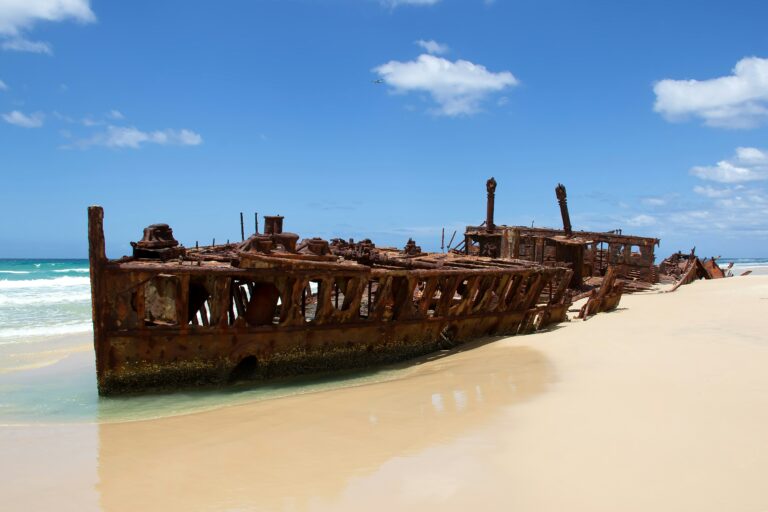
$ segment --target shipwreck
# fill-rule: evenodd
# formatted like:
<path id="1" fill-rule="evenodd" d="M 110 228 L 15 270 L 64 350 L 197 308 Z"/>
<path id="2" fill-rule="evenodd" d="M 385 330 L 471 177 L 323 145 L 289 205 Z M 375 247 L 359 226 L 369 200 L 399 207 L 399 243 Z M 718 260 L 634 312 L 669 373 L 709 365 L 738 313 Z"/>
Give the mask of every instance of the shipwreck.
<path id="1" fill-rule="evenodd" d="M 572 227 L 567 202 L 567 193 L 564 185 L 558 184 L 555 190 L 561 213 L 563 229 L 555 228 L 498 225 L 494 224 L 495 193 L 496 183 L 493 178 L 488 180 L 487 219 L 481 226 L 467 226 L 464 235 L 464 239 L 457 249 L 465 254 L 528 261 L 544 265 L 566 265 L 574 271 L 568 287 L 577 290 L 587 287 L 599 287 L 611 268 L 611 275 L 629 291 L 647 290 L 658 281 L 658 269 L 655 265 L 655 248 L 661 241 L 656 238 L 627 235 L 618 230 L 607 232 L 575 231 Z"/>
<path id="2" fill-rule="evenodd" d="M 302 239 L 296 234 L 283 231 L 283 216 L 265 217 L 263 233 L 256 232 L 242 242 L 187 248 L 180 245 L 168 224 L 156 224 L 145 228 L 142 240 L 132 243 L 133 255 L 114 260 L 106 258 L 102 207 L 88 208 L 89 247 L 96 368 L 99 393 L 104 395 L 199 385 L 216 385 L 244 379 L 266 379 L 291 375 L 332 371 L 400 361 L 484 336 L 529 333 L 564 320 L 571 302 L 568 290 L 575 269 L 547 262 L 510 258 L 511 253 L 483 250 L 482 254 L 424 253 L 411 239 L 402 250 L 376 247 L 372 241 Z"/>

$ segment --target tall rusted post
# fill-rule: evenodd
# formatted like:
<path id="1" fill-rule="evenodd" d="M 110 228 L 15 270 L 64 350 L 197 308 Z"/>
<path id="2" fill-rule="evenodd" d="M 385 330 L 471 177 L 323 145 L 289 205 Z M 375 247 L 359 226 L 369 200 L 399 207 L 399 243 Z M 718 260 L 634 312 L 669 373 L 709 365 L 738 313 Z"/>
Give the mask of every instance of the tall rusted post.
<path id="1" fill-rule="evenodd" d="M 100 350 L 99 345 L 103 343 L 102 337 L 104 330 L 102 279 L 102 270 L 107 260 L 105 252 L 105 242 L 103 228 L 103 208 L 99 206 L 89 206 L 88 211 L 88 227 L 89 261 L 94 344 L 94 348 L 97 355 L 96 363 L 98 386 L 100 391 L 102 389 L 105 366 L 104 356 L 108 355 L 108 349 Z"/>
<path id="2" fill-rule="evenodd" d="M 240 212 L 240 218 L 241 236 L 241 240 L 244 241 L 244 221 L 243 212 Z"/>
<path id="3" fill-rule="evenodd" d="M 443 226 L 441 234 L 441 252 L 444 252 L 445 248 L 445 230 Z"/>
<path id="4" fill-rule="evenodd" d="M 258 217 L 258 213 L 256 212 L 254 213 L 255 225 L 255 234 L 259 234 Z"/>
<path id="5" fill-rule="evenodd" d="M 555 190 L 558 201 L 560 207 L 562 220 L 563 224 L 563 228 L 566 236 L 572 236 L 572 228 L 569 215 L 567 204 L 567 196 L 566 189 L 564 185 L 559 183 Z"/>
<path id="6" fill-rule="evenodd" d="M 492 177 L 486 182 L 487 194 L 487 206 L 486 229 L 489 232 L 493 232 L 495 228 L 494 221 L 494 211 L 495 195 L 495 191 L 497 184 L 495 179 Z"/>

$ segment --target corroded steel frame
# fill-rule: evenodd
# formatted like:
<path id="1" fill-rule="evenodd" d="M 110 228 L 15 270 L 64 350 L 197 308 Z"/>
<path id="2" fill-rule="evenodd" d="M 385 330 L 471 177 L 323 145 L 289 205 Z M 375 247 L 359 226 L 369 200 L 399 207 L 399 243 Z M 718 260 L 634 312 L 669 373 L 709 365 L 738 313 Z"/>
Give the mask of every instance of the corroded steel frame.
<path id="1" fill-rule="evenodd" d="M 650 283 L 658 283 L 658 271 L 655 265 L 655 247 L 659 245 L 659 239 L 654 238 L 610 233 L 579 231 L 573 231 L 571 235 L 566 237 L 564 230 L 547 228 L 534 228 L 522 226 L 496 225 L 492 234 L 499 239 L 499 257 L 525 260 L 542 264 L 572 262 L 560 259 L 558 253 L 563 247 L 580 245 L 584 249 L 580 264 L 584 270 L 574 269 L 582 277 L 603 276 L 609 267 L 615 267 L 618 277 L 638 279 Z M 489 235 L 483 226 L 467 226 L 465 232 L 465 252 L 470 255 L 480 239 Z"/>
<path id="2" fill-rule="evenodd" d="M 275 268 L 239 268 L 228 261 L 187 258 L 165 262 L 132 259 L 108 260 L 104 252 L 103 209 L 92 206 L 89 210 L 89 234 L 95 352 L 99 393 L 111 394 L 158 388 L 224 383 L 235 377 L 261 378 L 353 368 L 405 359 L 483 336 L 528 333 L 565 320 L 570 301 L 565 289 L 573 271 L 565 268 L 479 258 L 455 258 L 431 264 L 440 268 L 399 268 L 392 264 L 368 266 L 350 262 L 295 264 L 288 261 Z M 273 320 L 262 325 L 249 320 L 248 310 L 260 301 L 259 290 L 268 287 L 281 298 Z M 307 316 L 307 300 L 314 302 L 312 319 Z M 311 282 L 317 286 L 316 294 L 308 293 Z"/>

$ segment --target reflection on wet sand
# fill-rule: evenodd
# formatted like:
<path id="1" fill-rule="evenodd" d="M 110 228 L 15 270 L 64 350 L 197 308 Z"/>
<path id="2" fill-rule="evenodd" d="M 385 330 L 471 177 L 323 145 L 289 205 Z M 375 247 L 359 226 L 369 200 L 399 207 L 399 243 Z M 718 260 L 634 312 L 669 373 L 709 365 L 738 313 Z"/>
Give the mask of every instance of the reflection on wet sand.
<path id="1" fill-rule="evenodd" d="M 404 378 L 393 381 L 226 408 L 205 413 L 147 421 L 99 425 L 98 489 L 102 508 L 107 511 L 154 509 L 168 510 L 293 509 L 306 510 L 342 494 L 351 478 L 369 474 L 394 457 L 407 456 L 455 439 L 485 425 L 502 407 L 541 393 L 553 377 L 550 365 L 538 351 L 525 347 L 503 347 L 490 345 L 424 364 Z"/>

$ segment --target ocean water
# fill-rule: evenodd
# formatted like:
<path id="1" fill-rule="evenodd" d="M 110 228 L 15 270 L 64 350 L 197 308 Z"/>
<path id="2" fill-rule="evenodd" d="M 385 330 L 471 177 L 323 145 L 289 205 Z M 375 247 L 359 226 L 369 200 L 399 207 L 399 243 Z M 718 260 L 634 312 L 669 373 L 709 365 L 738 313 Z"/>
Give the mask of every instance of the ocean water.
<path id="1" fill-rule="evenodd" d="M 729 263 L 733 263 L 733 267 L 731 270 L 731 274 L 735 276 L 740 276 L 743 272 L 750 271 L 755 275 L 768 275 L 768 258 L 721 258 L 717 261 L 721 268 L 725 269 Z"/>
<path id="2" fill-rule="evenodd" d="M 90 286 L 88 264 L 88 260 L 0 260 L 0 345 L 9 343 L 32 342 L 34 337 L 87 332 L 91 331 L 90 304 Z"/>

